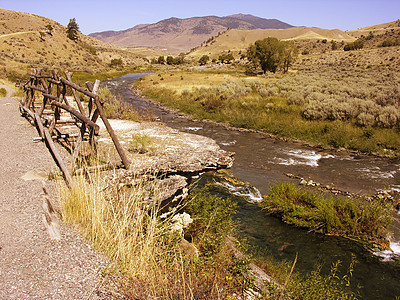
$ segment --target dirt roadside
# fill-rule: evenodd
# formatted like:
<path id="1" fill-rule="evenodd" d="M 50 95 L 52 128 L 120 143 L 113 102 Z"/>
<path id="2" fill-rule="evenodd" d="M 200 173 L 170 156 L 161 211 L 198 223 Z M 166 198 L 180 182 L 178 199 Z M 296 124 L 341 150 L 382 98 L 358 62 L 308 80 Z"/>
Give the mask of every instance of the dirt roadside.
<path id="1" fill-rule="evenodd" d="M 42 195 L 42 185 L 40 176 L 36 175 L 29 180 L 24 175 L 35 170 L 39 174 L 48 174 L 50 170 L 55 170 L 56 166 L 49 152 L 43 143 L 39 142 L 35 143 L 32 138 L 38 136 L 35 128 L 20 116 L 18 109 L 18 100 L 10 97 L 0 98 L 0 299 L 102 299 L 106 298 L 105 294 L 100 292 L 101 286 L 101 270 L 110 266 L 110 262 L 91 248 L 88 242 L 67 226 L 61 224 L 60 228 L 61 234 L 61 240 L 51 240 L 43 220 Z M 0 84 L 0 87 L 10 89 Z"/>

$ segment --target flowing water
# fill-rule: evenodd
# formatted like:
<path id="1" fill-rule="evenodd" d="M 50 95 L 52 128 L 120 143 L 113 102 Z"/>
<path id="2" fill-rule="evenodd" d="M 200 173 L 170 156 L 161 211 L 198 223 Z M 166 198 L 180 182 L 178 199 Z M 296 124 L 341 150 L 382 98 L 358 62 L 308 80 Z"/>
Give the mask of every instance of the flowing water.
<path id="1" fill-rule="evenodd" d="M 237 217 L 241 224 L 241 231 L 247 238 L 261 253 L 266 250 L 277 259 L 293 261 L 297 253 L 298 259 L 295 270 L 302 272 L 309 272 L 318 264 L 322 265 L 322 271 L 329 272 L 331 264 L 341 260 L 344 271 L 354 257 L 357 261 L 352 279 L 352 285 L 362 285 L 361 293 L 362 299 L 395 299 L 395 296 L 400 296 L 400 268 L 399 264 L 400 246 L 400 214 L 396 214 L 392 229 L 391 246 L 392 250 L 373 254 L 357 243 L 347 239 L 320 235 L 286 225 L 279 220 L 262 212 L 254 202 L 261 199 L 260 194 L 265 194 L 270 186 L 282 181 L 290 180 L 285 174 L 289 173 L 306 178 L 310 177 L 313 181 L 345 191 L 364 194 L 372 194 L 380 190 L 391 190 L 400 191 L 400 161 L 366 156 L 358 156 L 341 153 L 322 151 L 296 143 L 281 142 L 258 133 L 242 132 L 231 130 L 209 122 L 193 121 L 178 116 L 133 95 L 129 88 L 133 82 L 146 74 L 132 74 L 105 82 L 111 91 L 122 96 L 123 100 L 130 104 L 140 113 L 151 114 L 159 121 L 179 130 L 202 135 L 212 138 L 224 149 L 236 153 L 235 162 L 231 170 L 234 176 L 248 182 L 261 192 L 246 195 L 250 201 L 239 201 L 239 211 Z"/>

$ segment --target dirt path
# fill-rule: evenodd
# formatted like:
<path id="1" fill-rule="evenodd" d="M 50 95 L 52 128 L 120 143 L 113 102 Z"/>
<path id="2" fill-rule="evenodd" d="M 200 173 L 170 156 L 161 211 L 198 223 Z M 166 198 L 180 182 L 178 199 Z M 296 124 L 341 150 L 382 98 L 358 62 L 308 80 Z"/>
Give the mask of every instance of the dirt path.
<path id="1" fill-rule="evenodd" d="M 61 225 L 61 241 L 51 240 L 43 222 L 42 195 L 40 176 L 35 175 L 40 179 L 26 180 L 21 178 L 28 172 L 34 170 L 42 170 L 38 173 L 48 174 L 49 171 L 54 170 L 56 166 L 44 144 L 33 142 L 33 137 L 38 136 L 36 131 L 19 113 L 17 100 L 9 97 L 0 98 L 0 299 L 96 299 L 103 298 L 98 291 L 100 280 L 99 272 L 105 267 L 109 267 L 109 263 L 91 248 L 85 240 L 66 226 Z"/>

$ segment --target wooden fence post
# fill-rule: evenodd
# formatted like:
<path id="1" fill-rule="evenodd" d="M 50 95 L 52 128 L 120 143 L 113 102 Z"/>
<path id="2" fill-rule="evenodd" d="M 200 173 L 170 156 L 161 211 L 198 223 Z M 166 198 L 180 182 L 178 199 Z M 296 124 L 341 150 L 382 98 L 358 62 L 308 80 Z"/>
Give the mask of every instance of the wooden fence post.
<path id="1" fill-rule="evenodd" d="M 106 128 L 122 161 L 122 165 L 128 169 L 130 164 L 120 143 L 105 114 L 103 107 L 103 102 L 96 93 L 101 81 L 96 80 L 95 84 L 86 83 L 87 89 L 83 88 L 71 81 L 71 77 L 72 73 L 65 72 L 66 79 L 58 74 L 57 70 L 53 70 L 51 75 L 42 75 L 42 69 L 33 69 L 32 73 L 28 81 L 22 84 L 26 92 L 26 97 L 21 101 L 20 108 L 21 113 L 32 123 L 36 126 L 40 136 L 39 140 L 44 140 L 49 150 L 61 171 L 69 188 L 73 186 L 73 180 L 64 162 L 53 141 L 54 138 L 70 146 L 70 138 L 75 137 L 76 139 L 75 147 L 72 152 L 72 167 L 78 156 L 85 134 L 89 133 L 89 141 L 92 147 L 95 148 L 94 136 L 99 133 L 99 126 L 95 123 L 100 115 Z M 76 124 L 80 130 L 79 134 L 62 133 L 56 126 L 64 124 Z M 78 110 L 71 106 L 66 96 L 67 91 L 67 87 L 71 88 Z M 43 97 L 40 108 L 36 113 L 35 100 L 35 91 L 41 92 Z M 89 101 L 88 110 L 86 111 L 79 97 L 78 92 L 83 94 L 89 97 Z M 105 165 L 93 167 L 93 169 L 106 169 L 114 167 L 121 167 L 121 163 L 110 163 Z M 71 115 L 71 120 L 60 120 L 61 111 L 67 112 Z M 51 118 L 45 117 L 50 114 L 45 110 L 49 104 L 53 109 L 53 113 Z M 56 95 L 52 94 L 54 85 L 56 85 Z"/>

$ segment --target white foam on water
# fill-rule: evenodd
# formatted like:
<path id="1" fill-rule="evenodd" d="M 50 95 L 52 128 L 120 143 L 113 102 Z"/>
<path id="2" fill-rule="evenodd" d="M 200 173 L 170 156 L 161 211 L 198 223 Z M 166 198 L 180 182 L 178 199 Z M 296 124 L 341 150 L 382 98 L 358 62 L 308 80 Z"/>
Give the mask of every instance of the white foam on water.
<path id="1" fill-rule="evenodd" d="M 374 255 L 381 257 L 384 262 L 392 261 L 396 258 L 400 258 L 400 242 L 396 242 L 390 241 L 390 249 L 392 250 L 386 250 L 374 252 Z"/>
<path id="2" fill-rule="evenodd" d="M 400 185 L 392 185 L 391 184 L 390 189 L 385 189 L 381 191 L 394 192 L 399 192 L 400 194 Z M 400 215 L 400 210 L 399 213 Z"/>
<path id="3" fill-rule="evenodd" d="M 318 161 L 322 158 L 334 158 L 334 156 L 332 155 L 328 155 L 322 156 L 324 155 L 314 152 L 316 151 L 306 150 L 297 149 L 295 150 L 289 150 L 288 152 L 284 153 L 289 156 L 288 158 L 276 157 L 275 158 L 275 159 L 278 164 L 285 165 L 307 165 L 313 167 L 317 167 L 318 165 Z"/>
<path id="4" fill-rule="evenodd" d="M 185 127 L 184 129 L 192 131 L 198 131 L 203 129 L 203 127 Z"/>
<path id="5" fill-rule="evenodd" d="M 227 189 L 234 195 L 248 198 L 250 203 L 256 203 L 260 202 L 264 199 L 263 198 L 261 193 L 257 188 L 248 186 L 236 186 L 232 185 L 227 182 L 215 182 L 215 184 L 223 187 Z"/>
<path id="6" fill-rule="evenodd" d="M 235 144 L 238 142 L 235 140 L 228 142 L 221 142 L 218 144 L 225 146 L 230 146 Z"/>
<path id="7" fill-rule="evenodd" d="M 364 167 L 366 168 L 361 168 L 357 169 L 357 171 L 363 173 L 363 175 L 369 178 L 376 179 L 387 179 L 394 178 L 394 177 L 397 172 L 397 170 L 392 171 L 388 172 L 383 171 L 377 166 L 373 167 L 369 167 L 371 168 Z"/>

